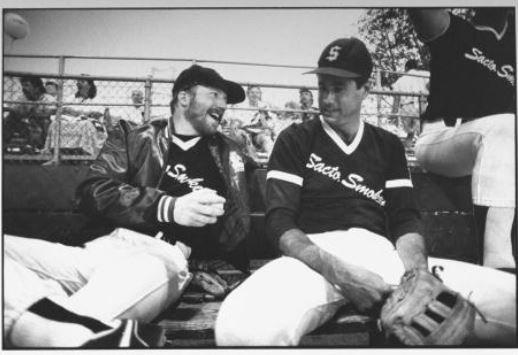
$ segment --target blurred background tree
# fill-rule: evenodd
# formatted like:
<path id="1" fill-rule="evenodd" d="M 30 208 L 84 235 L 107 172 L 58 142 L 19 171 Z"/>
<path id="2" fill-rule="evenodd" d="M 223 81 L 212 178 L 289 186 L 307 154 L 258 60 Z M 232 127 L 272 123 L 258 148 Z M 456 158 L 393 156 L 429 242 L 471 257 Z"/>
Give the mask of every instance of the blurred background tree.
<path id="1" fill-rule="evenodd" d="M 405 63 L 409 59 L 416 59 L 421 65 L 421 69 L 429 70 L 429 64 L 430 56 L 428 48 L 419 39 L 408 16 L 407 12 L 405 8 L 372 8 L 365 11 L 358 21 L 359 32 L 371 50 L 375 68 L 379 68 L 383 70 L 403 72 Z M 381 85 L 384 87 L 390 87 L 397 79 L 399 75 L 381 72 Z M 455 14 L 468 19 L 472 18 L 474 14 L 474 10 L 470 8 L 457 8 L 450 10 Z"/>

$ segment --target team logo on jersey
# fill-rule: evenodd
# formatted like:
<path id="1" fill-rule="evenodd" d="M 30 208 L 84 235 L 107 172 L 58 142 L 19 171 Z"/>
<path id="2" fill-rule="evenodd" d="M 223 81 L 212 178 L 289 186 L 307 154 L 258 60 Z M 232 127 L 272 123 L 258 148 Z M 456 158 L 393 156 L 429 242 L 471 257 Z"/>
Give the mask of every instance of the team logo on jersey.
<path id="1" fill-rule="evenodd" d="M 339 46 L 334 46 L 330 48 L 328 56 L 325 58 L 329 61 L 334 61 L 337 59 L 341 49 L 343 49 Z"/>
<path id="2" fill-rule="evenodd" d="M 498 66 L 493 59 L 489 58 L 485 55 L 483 51 L 473 46 L 472 50 L 472 54 L 466 53 L 464 55 L 466 58 L 478 63 L 488 69 L 489 71 L 506 80 L 514 87 L 515 84 L 514 68 L 510 64 L 503 65 L 499 67 Z"/>
<path id="3" fill-rule="evenodd" d="M 353 190 L 368 198 L 373 200 L 381 206 L 385 206 L 386 202 L 382 195 L 383 189 L 375 190 L 362 183 L 364 179 L 361 175 L 353 173 L 348 174 L 345 178 L 342 178 L 342 174 L 337 166 L 331 166 L 327 165 L 323 162 L 321 157 L 313 153 L 310 154 L 309 161 L 306 165 L 306 167 L 315 171 L 339 183 L 346 188 Z"/>
<path id="4" fill-rule="evenodd" d="M 181 184 L 186 183 L 191 190 L 194 191 L 199 190 L 205 188 L 201 184 L 205 180 L 202 178 L 191 178 L 186 174 L 187 168 L 182 164 L 176 164 L 172 169 L 169 165 L 166 170 L 167 175 L 175 180 Z"/>

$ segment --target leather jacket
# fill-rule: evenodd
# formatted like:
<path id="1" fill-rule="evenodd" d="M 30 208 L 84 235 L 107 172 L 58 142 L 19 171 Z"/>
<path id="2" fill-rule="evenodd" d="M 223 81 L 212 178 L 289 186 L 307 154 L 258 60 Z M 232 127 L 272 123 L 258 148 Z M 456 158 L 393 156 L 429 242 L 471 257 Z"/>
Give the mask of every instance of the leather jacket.
<path id="1" fill-rule="evenodd" d="M 80 209 L 88 215 L 106 220 L 116 227 L 124 227 L 151 235 L 166 229 L 157 220 L 157 211 L 159 199 L 167 192 L 157 189 L 165 170 L 169 156 L 168 120 L 157 120 L 133 129 L 122 120 L 119 125 L 109 136 L 97 159 L 91 164 L 85 180 L 78 186 L 77 195 Z M 249 232 L 250 223 L 247 188 L 244 165 L 253 166 L 253 161 L 244 154 L 237 144 L 222 134 L 218 132 L 209 139 L 209 149 L 225 182 L 227 194 L 226 210 L 218 243 L 222 254 L 235 254 L 236 249 L 245 251 L 244 241 Z M 239 259 L 243 259 L 242 254 Z"/>

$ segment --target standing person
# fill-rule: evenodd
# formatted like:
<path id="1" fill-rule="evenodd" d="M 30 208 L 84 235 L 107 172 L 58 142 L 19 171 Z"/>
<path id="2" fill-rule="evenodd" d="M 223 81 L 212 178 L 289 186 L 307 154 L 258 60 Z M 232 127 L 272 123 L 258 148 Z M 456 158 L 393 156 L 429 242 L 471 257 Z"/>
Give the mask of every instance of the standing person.
<path id="1" fill-rule="evenodd" d="M 402 127 L 408 139 L 414 139 L 419 133 L 418 119 L 423 112 L 426 106 L 424 102 L 421 98 L 423 96 L 417 97 L 413 96 L 407 97 L 397 95 L 394 97 L 393 108 L 393 112 L 403 116 L 399 116 L 399 126 Z M 403 75 L 392 85 L 392 89 L 397 92 L 418 93 L 424 95 L 428 95 L 429 76 L 429 72 L 422 70 L 418 70 L 418 62 L 414 59 L 409 59 L 405 64 L 405 73 L 410 75 Z"/>
<path id="2" fill-rule="evenodd" d="M 472 175 L 472 196 L 479 241 L 483 241 L 482 261 L 485 266 L 512 270 L 516 268 L 515 163 L 515 120 L 516 101 L 515 73 L 516 69 L 514 21 L 509 18 L 510 10 L 506 8 L 478 8 L 472 23 L 441 9 L 417 9 L 409 11 L 416 30 L 431 51 L 431 77 L 429 103 L 424 116 L 422 133 L 416 145 L 416 156 L 421 166 L 434 173 L 450 177 Z"/>
<path id="3" fill-rule="evenodd" d="M 239 248 L 247 235 L 249 224 L 244 177 L 243 159 L 232 143 L 216 132 L 227 102 L 234 103 L 244 100 L 244 92 L 238 84 L 225 80 L 212 69 L 193 66 L 182 72 L 175 82 L 171 104 L 172 115 L 169 121 L 155 121 L 135 129 L 114 131 L 96 161 L 91 165 L 89 174 L 77 191 L 81 208 L 88 213 L 112 222 L 117 227 L 125 226 L 145 233 L 119 228 L 110 234 L 86 243 L 84 247 L 72 247 L 35 239 L 6 236 L 4 243 L 6 266 L 4 273 L 4 338 L 14 347 L 118 347 L 150 346 L 133 322 L 120 321 L 126 319 L 149 322 L 180 297 L 190 278 L 187 261 L 190 256 L 225 254 L 231 262 L 246 271 L 249 261 Z M 151 237 L 159 231 L 163 239 Z"/>
<path id="4" fill-rule="evenodd" d="M 402 144 L 395 135 L 360 120 L 361 103 L 368 95 L 368 80 L 372 72 L 372 59 L 364 43 L 354 37 L 332 41 L 323 51 L 318 62 L 318 68 L 310 72 L 318 75 L 320 118 L 286 128 L 278 137 L 268 165 L 266 227 L 268 235 L 284 255 L 260 268 L 226 298 L 220 309 L 215 328 L 216 343 L 223 346 L 262 346 L 297 345 L 303 336 L 329 320 L 342 305 L 350 302 L 361 311 L 375 311 L 404 273 L 441 265 L 443 282 L 470 299 L 487 318 L 487 323 L 477 316 L 474 337 L 498 343 L 516 344 L 516 314 L 515 275 L 458 261 L 427 257 L 423 238 L 420 234 L 420 217 L 414 201 L 413 189 Z"/>
<path id="5" fill-rule="evenodd" d="M 300 107 L 302 110 L 311 111 L 318 111 L 318 108 L 314 107 L 313 106 L 313 101 L 314 101 L 312 92 L 307 88 L 301 88 L 299 91 L 299 97 Z M 318 118 L 318 114 L 312 113 L 302 113 L 301 118 L 302 116 L 302 121 L 304 122 L 308 120 Z"/>

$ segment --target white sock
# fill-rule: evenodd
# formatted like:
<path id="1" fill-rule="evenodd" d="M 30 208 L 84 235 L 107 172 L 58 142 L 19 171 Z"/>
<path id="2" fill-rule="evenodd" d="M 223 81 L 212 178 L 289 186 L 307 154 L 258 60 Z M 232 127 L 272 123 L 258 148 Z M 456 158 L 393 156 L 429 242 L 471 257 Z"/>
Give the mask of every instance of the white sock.
<path id="1" fill-rule="evenodd" d="M 511 231 L 515 210 L 514 208 L 496 207 L 489 207 L 487 213 L 484 237 L 484 248 L 483 265 L 494 268 L 515 268 L 515 263 L 512 252 Z"/>

